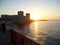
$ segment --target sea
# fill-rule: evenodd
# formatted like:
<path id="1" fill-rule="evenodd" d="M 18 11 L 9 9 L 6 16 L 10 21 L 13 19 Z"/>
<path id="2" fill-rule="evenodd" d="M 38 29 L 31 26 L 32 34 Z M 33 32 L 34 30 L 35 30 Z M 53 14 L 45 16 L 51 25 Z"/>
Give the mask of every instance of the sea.
<path id="1" fill-rule="evenodd" d="M 60 45 L 60 21 L 36 21 L 38 22 L 33 22 L 28 25 L 27 24 L 24 28 L 24 31 L 25 29 L 24 34 L 29 37 L 33 40 L 43 45 Z"/>

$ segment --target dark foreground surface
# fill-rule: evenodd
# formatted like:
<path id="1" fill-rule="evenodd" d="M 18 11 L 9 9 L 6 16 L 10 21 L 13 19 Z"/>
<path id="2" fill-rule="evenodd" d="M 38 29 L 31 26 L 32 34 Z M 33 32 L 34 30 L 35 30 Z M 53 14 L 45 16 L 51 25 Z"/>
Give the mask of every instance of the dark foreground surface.
<path id="1" fill-rule="evenodd" d="M 6 33 L 8 34 L 2 34 L 0 31 L 0 45 L 12 45 L 11 38 L 9 32 Z"/>

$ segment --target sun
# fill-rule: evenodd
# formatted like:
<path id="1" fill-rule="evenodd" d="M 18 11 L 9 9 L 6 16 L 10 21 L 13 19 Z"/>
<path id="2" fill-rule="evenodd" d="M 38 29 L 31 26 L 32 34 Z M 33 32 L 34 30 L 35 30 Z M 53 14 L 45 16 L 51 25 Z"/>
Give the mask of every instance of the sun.
<path id="1" fill-rule="evenodd" d="M 32 15 L 31 18 L 33 20 L 39 20 L 40 19 L 40 15 Z"/>

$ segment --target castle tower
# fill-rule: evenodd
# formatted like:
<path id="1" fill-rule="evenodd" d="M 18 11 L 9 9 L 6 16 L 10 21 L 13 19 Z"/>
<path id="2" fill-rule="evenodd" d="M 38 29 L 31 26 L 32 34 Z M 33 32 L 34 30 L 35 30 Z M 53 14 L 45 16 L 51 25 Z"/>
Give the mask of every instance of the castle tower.
<path id="1" fill-rule="evenodd" d="M 27 22 L 30 22 L 30 13 L 26 13 Z"/>
<path id="2" fill-rule="evenodd" d="M 30 18 L 30 13 L 26 13 L 26 17 Z"/>
<path id="3" fill-rule="evenodd" d="M 18 11 L 18 15 L 20 16 L 24 16 L 24 12 L 22 11 Z"/>

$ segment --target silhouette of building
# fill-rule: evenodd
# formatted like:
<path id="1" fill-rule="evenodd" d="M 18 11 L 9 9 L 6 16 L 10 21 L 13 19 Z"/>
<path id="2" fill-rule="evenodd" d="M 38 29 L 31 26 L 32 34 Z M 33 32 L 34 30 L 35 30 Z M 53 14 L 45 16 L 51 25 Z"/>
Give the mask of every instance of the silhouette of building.
<path id="1" fill-rule="evenodd" d="M 30 13 L 26 13 L 26 16 L 30 18 Z"/>
<path id="2" fill-rule="evenodd" d="M 30 21 L 30 13 L 26 13 L 26 15 L 27 21 Z"/>
<path id="3" fill-rule="evenodd" d="M 24 12 L 22 11 L 18 11 L 18 15 L 1 15 L 1 19 L 4 21 L 11 22 L 21 23 L 20 24 L 28 21 L 29 19 L 30 21 L 30 13 L 26 13 L 26 16 L 24 16 Z"/>
<path id="4" fill-rule="evenodd" d="M 24 12 L 22 11 L 18 11 L 18 15 L 23 16 L 24 14 Z"/>

